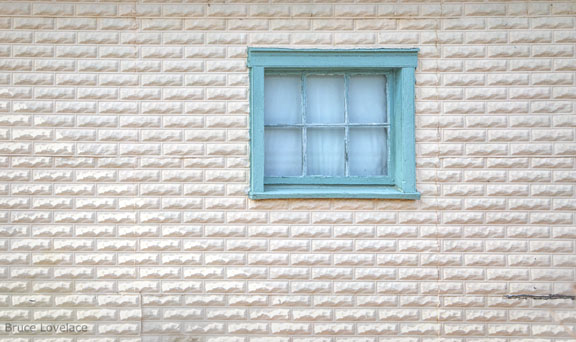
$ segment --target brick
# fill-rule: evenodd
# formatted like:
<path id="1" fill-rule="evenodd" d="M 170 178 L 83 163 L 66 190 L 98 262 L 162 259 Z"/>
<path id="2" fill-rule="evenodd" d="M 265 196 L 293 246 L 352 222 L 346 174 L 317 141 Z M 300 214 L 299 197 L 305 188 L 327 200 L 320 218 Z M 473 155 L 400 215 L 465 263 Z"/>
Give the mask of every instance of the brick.
<path id="1" fill-rule="evenodd" d="M 273 30 L 285 30 L 289 31 L 296 30 L 306 30 L 310 28 L 310 20 L 302 19 L 285 20 L 281 19 L 271 19 L 270 22 L 270 28 Z"/>
<path id="2" fill-rule="evenodd" d="M 251 5 L 248 7 L 250 16 L 255 17 L 275 17 L 290 16 L 290 6 L 284 5 L 278 5 L 272 4 L 270 5 Z"/>
<path id="3" fill-rule="evenodd" d="M 167 5 L 162 7 L 163 9 L 163 15 L 169 17 L 192 17 L 203 16 L 204 12 L 204 6 L 200 5 Z"/>
<path id="4" fill-rule="evenodd" d="M 157 33 L 137 33 L 133 34 L 121 34 L 120 41 L 124 44 L 160 44 L 161 40 L 161 34 Z"/>
<path id="5" fill-rule="evenodd" d="M 0 12 L 3 15 L 27 15 L 31 14 L 31 10 L 32 6 L 29 4 L 6 4 Z"/>
<path id="6" fill-rule="evenodd" d="M 377 11 L 377 7 L 374 5 L 336 5 L 334 9 L 334 15 L 337 17 L 370 17 L 376 16 Z"/>
<path id="7" fill-rule="evenodd" d="M 209 7 L 207 12 L 208 16 L 221 17 L 233 17 L 238 16 L 245 17 L 247 14 L 247 10 L 246 6 L 240 5 L 215 5 Z"/>
<path id="8" fill-rule="evenodd" d="M 15 29 L 53 29 L 54 25 L 54 20 L 50 18 L 41 18 L 25 17 L 20 18 L 14 18 L 13 21 L 14 21 L 13 25 Z"/>
<path id="9" fill-rule="evenodd" d="M 481 5 L 477 4 L 464 5 L 464 11 L 465 15 L 470 16 L 497 16 L 506 14 L 506 6 L 502 4 L 485 4 Z"/>
<path id="10" fill-rule="evenodd" d="M 491 18 L 487 20 L 487 29 L 525 29 L 529 28 L 529 20 L 526 18 Z"/>
<path id="11" fill-rule="evenodd" d="M 550 61 L 542 60 L 538 60 L 525 59 L 521 60 L 512 60 L 510 63 L 510 69 L 513 71 L 548 71 L 552 69 Z"/>
<path id="12" fill-rule="evenodd" d="M 438 21 L 430 19 L 414 19 L 410 20 L 405 20 L 399 21 L 399 29 L 408 30 L 433 30 L 437 29 L 439 25 Z"/>
<path id="13" fill-rule="evenodd" d="M 443 19 L 443 26 L 445 30 L 467 30 L 480 29 L 484 29 L 486 24 L 486 19 L 468 18 L 463 19 Z"/>
<path id="14" fill-rule="evenodd" d="M 536 29 L 552 29 L 569 28 L 573 28 L 573 18 L 565 17 L 557 17 L 553 18 L 534 18 L 531 24 L 531 28 Z"/>
<path id="15" fill-rule="evenodd" d="M 541 74 L 532 76 L 532 81 L 534 85 L 572 85 L 572 79 L 571 75 L 567 74 L 566 75 L 560 74 Z"/>

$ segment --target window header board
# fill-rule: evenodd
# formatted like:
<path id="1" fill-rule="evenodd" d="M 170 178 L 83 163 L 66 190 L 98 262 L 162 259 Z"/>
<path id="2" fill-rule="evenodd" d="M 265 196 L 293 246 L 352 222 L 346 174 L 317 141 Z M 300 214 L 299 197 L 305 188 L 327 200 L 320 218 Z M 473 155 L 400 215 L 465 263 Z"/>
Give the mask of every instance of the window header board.
<path id="1" fill-rule="evenodd" d="M 248 67 L 262 67 L 271 68 L 278 67 L 283 69 L 288 68 L 396 68 L 410 67 L 415 69 L 417 65 L 417 54 L 420 49 L 352 49 L 348 50 L 338 49 L 326 50 L 328 49 L 306 49 L 302 50 L 282 49 L 258 48 L 248 48 Z"/>

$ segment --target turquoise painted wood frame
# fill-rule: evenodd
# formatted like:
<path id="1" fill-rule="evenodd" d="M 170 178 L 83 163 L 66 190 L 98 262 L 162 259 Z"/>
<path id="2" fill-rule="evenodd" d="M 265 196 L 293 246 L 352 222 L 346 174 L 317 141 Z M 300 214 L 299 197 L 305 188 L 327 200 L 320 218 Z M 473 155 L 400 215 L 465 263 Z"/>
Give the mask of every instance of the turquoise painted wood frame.
<path id="1" fill-rule="evenodd" d="M 420 194 L 416 189 L 415 160 L 414 89 L 418 49 L 378 49 L 326 50 L 308 49 L 302 50 L 267 48 L 248 48 L 248 66 L 250 70 L 250 156 L 251 165 L 249 197 L 253 199 L 296 198 L 365 198 L 420 199 Z M 284 182 L 276 178 L 265 178 L 264 173 L 265 140 L 264 133 L 264 104 L 265 74 L 272 72 L 299 72 L 372 72 L 385 73 L 387 77 L 389 124 L 390 128 L 388 164 L 389 174 L 384 177 L 356 177 L 340 178 L 306 177 L 299 181 L 293 178 Z"/>

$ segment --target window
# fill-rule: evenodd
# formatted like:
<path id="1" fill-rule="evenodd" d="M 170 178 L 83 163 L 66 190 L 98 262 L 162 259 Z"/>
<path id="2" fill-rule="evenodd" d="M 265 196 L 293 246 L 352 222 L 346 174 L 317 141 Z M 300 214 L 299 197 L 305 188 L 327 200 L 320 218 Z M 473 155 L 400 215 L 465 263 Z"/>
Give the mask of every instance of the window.
<path id="1" fill-rule="evenodd" d="M 420 195 L 415 188 L 414 115 L 414 72 L 417 61 L 417 49 L 335 50 L 299 50 L 251 48 L 248 53 L 251 86 L 251 182 L 250 197 L 255 199 L 276 198 L 383 198 L 418 199 Z"/>

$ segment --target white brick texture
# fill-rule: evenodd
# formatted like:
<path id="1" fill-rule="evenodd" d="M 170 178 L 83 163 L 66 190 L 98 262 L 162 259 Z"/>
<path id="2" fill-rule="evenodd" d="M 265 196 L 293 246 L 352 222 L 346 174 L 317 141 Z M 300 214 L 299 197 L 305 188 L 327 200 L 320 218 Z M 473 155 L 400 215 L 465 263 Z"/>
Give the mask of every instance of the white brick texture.
<path id="1" fill-rule="evenodd" d="M 576 340 L 576 301 L 566 297 L 575 295 L 576 242 L 576 3 L 572 1 L 466 1 L 412 0 L 289 1 L 281 0 L 197 1 L 3 1 L 0 6 L 0 342 L 565 342 Z M 246 194 L 249 178 L 249 91 L 246 47 L 341 48 L 420 47 L 416 89 L 417 180 L 422 200 L 249 200 Z M 59 334 L 6 331 L 5 324 L 85 324 L 88 332 Z M 539 301 L 526 296 L 550 296 Z"/>

